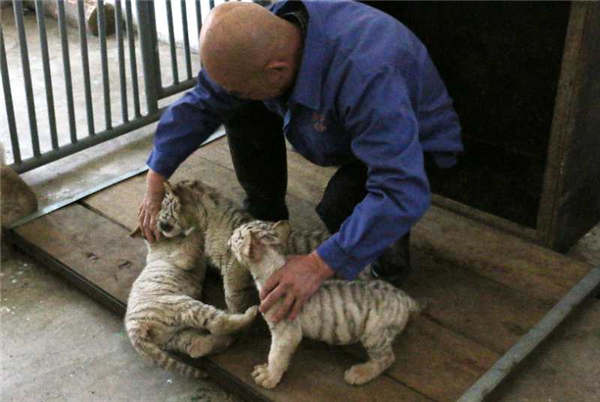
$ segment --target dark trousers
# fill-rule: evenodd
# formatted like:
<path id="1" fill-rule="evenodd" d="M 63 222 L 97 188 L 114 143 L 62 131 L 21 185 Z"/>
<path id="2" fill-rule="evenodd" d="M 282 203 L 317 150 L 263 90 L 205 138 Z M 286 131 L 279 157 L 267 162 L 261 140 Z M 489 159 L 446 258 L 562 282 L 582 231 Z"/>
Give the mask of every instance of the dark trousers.
<path id="1" fill-rule="evenodd" d="M 288 211 L 285 202 L 287 183 L 287 166 L 285 140 L 282 131 L 282 121 L 279 116 L 269 111 L 262 102 L 252 102 L 239 108 L 224 122 L 233 163 L 238 181 L 246 193 L 245 208 L 257 219 L 275 221 L 288 218 Z M 316 208 L 316 212 L 331 233 L 337 232 L 342 224 L 353 211 L 355 207 L 366 195 L 367 166 L 357 160 L 340 167 L 329 181 L 321 200 Z M 382 266 L 409 265 L 409 233 L 381 256 L 380 261 Z"/>

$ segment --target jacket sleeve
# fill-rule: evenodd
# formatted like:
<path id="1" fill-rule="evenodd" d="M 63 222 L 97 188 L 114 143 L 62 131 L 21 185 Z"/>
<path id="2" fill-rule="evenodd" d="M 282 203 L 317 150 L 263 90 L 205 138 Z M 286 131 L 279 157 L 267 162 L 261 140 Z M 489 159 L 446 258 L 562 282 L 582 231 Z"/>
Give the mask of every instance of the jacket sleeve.
<path id="1" fill-rule="evenodd" d="M 230 95 L 208 77 L 202 70 L 198 76 L 197 83 L 195 87 L 168 107 L 161 117 L 156 130 L 153 149 L 147 161 L 147 165 L 152 169 L 168 178 L 184 160 L 198 148 L 219 126 L 229 112 L 241 104 L 240 100 Z"/>
<path id="2" fill-rule="evenodd" d="M 430 205 L 430 188 L 424 169 L 423 152 L 419 141 L 417 120 L 404 75 L 392 67 L 387 67 L 375 74 L 368 76 L 363 72 L 350 73 L 345 81 L 352 80 L 342 90 L 338 103 L 338 114 L 345 128 L 352 136 L 351 148 L 354 155 L 368 166 L 368 175 L 366 185 L 367 195 L 355 208 L 353 212 L 344 222 L 338 232 L 318 247 L 317 253 L 337 272 L 347 279 L 354 279 L 367 264 L 372 262 L 389 246 L 409 231 Z"/>

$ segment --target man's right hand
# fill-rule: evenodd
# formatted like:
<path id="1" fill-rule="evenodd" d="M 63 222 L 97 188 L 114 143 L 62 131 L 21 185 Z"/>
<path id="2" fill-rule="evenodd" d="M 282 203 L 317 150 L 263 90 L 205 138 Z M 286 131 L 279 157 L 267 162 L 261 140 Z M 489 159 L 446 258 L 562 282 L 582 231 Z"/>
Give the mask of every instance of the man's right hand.
<path id="1" fill-rule="evenodd" d="M 156 219 L 161 207 L 161 203 L 164 196 L 164 183 L 166 180 L 164 176 L 150 169 L 148 172 L 146 179 L 146 192 L 138 211 L 138 223 L 143 236 L 147 241 L 152 242 L 160 238 L 160 234 L 156 224 Z"/>

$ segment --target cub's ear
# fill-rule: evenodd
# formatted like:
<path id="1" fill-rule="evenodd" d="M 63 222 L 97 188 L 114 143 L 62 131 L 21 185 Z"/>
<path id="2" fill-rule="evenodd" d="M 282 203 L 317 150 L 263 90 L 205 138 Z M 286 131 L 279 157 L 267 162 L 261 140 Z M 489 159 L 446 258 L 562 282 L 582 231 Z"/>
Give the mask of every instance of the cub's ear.
<path id="1" fill-rule="evenodd" d="M 277 236 L 283 244 L 287 243 L 291 228 L 288 220 L 283 220 L 276 222 L 272 227 L 272 228 L 275 232 Z"/>
<path id="2" fill-rule="evenodd" d="M 171 194 L 173 194 L 173 189 L 171 185 L 168 181 L 164 181 L 163 184 L 164 188 L 166 193 Z"/>

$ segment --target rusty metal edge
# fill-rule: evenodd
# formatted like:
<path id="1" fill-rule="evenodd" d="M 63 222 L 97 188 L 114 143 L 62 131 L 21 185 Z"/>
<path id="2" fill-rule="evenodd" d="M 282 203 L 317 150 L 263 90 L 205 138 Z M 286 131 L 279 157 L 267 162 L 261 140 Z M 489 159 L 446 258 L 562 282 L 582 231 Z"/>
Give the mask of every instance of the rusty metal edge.
<path id="1" fill-rule="evenodd" d="M 519 365 L 525 359 L 558 327 L 577 306 L 600 286 L 600 266 L 593 269 L 573 287 L 569 291 L 548 313 L 515 344 L 459 398 L 457 402 L 470 402 L 481 401 L 498 387 Z"/>
<path id="2" fill-rule="evenodd" d="M 126 305 L 105 291 L 35 245 L 22 237 L 13 229 L 3 229 L 1 236 L 20 250 L 63 278 L 90 297 L 113 312 L 123 317 L 126 311 Z M 270 400 L 225 370 L 209 359 L 203 358 L 193 359 L 180 354 L 172 354 L 174 358 L 184 363 L 205 371 L 213 382 L 244 400 L 251 402 L 270 402 Z"/>

